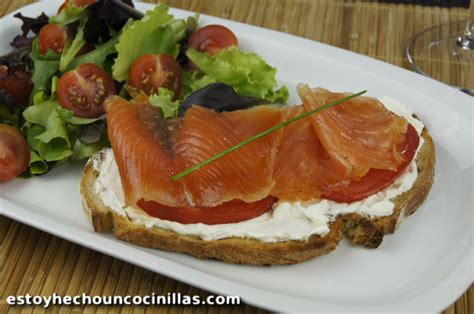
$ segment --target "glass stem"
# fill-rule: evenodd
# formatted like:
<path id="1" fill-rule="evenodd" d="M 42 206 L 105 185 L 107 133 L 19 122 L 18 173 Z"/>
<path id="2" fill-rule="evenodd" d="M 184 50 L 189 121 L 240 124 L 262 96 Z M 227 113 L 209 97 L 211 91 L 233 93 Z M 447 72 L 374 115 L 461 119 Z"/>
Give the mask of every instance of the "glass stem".
<path id="1" fill-rule="evenodd" d="M 462 47 L 464 49 L 474 49 L 474 0 L 471 0 L 470 4 L 468 20 L 466 24 L 466 27 L 463 35 L 457 39 L 457 41 L 458 45 Z"/>

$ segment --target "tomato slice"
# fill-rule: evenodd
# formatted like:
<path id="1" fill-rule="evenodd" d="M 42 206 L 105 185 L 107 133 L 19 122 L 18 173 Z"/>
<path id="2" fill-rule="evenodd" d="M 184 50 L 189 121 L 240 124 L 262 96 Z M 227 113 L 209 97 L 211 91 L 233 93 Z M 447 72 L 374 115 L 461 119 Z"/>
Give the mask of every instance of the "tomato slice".
<path id="1" fill-rule="evenodd" d="M 58 98 L 62 107 L 72 110 L 75 116 L 86 118 L 96 118 L 104 113 L 103 103 L 108 96 L 116 94 L 116 89 L 113 80 L 105 71 L 95 64 L 82 64 L 74 70 L 67 72 L 59 79 L 58 88 Z"/>
<path id="2" fill-rule="evenodd" d="M 0 89 L 7 93 L 12 99 L 15 104 L 19 105 L 27 103 L 29 99 L 33 86 L 31 79 L 31 75 L 25 71 L 21 70 L 16 71 L 12 74 L 8 75 L 8 69 L 4 66 L 0 66 Z"/>
<path id="3" fill-rule="evenodd" d="M 137 59 L 133 64 L 130 71 L 129 80 L 130 85 L 143 91 L 148 95 L 150 95 L 157 92 L 158 88 L 164 87 L 172 91 L 174 96 L 175 101 L 180 95 L 182 87 L 182 79 L 181 68 L 175 59 L 168 55 L 162 55 L 146 54 Z"/>
<path id="4" fill-rule="evenodd" d="M 67 36 L 66 29 L 60 25 L 56 24 L 47 24 L 41 28 L 38 39 L 39 51 L 42 54 L 46 54 L 48 50 L 50 50 L 56 53 L 61 53 L 65 46 L 67 40 Z"/>
<path id="5" fill-rule="evenodd" d="M 420 142 L 420 138 L 415 129 L 411 124 L 408 125 L 406 136 L 406 140 L 401 148 L 403 160 L 396 171 L 376 169 L 372 169 L 363 177 L 358 180 L 350 182 L 346 187 L 331 189 L 324 193 L 324 197 L 330 200 L 343 203 L 349 203 L 363 199 L 380 191 L 392 184 L 407 168 L 414 157 Z"/>
<path id="6" fill-rule="evenodd" d="M 198 207 L 188 207 L 178 208 L 166 206 L 153 201 L 140 200 L 137 204 L 140 207 L 148 214 L 153 217 L 177 222 L 185 224 L 200 223 L 211 225 L 216 224 L 235 223 L 251 219 L 259 216 L 271 210 L 273 205 L 277 199 L 273 197 L 268 197 L 252 203 L 248 203 L 238 200 L 233 200 L 212 208 Z"/>
<path id="7" fill-rule="evenodd" d="M 213 55 L 219 52 L 224 49 L 228 48 L 232 46 L 238 46 L 238 42 L 237 38 L 233 32 L 225 26 L 219 25 L 208 25 L 199 29 L 191 35 L 188 41 L 188 46 L 200 52 L 206 52 L 211 55 Z"/>
<path id="8" fill-rule="evenodd" d="M 6 124 L 0 124 L 0 181 L 11 180 L 23 172 L 28 168 L 30 159 L 30 151 L 27 142 L 18 130 Z"/>

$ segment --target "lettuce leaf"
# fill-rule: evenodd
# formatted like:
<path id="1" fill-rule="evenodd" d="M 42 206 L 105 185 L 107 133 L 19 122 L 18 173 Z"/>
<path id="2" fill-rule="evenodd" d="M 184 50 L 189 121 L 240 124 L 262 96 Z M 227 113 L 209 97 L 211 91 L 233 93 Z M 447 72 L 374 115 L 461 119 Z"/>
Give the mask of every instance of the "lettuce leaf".
<path id="1" fill-rule="evenodd" d="M 193 91 L 193 92 L 201 89 L 209 85 L 209 84 L 216 83 L 216 79 L 208 75 L 204 75 L 192 81 L 189 86 L 190 86 L 191 91 Z"/>
<path id="2" fill-rule="evenodd" d="M 65 121 L 71 124 L 76 126 L 90 124 L 100 120 L 100 118 L 91 119 L 87 118 L 82 118 L 74 116 L 72 111 L 67 109 L 60 106 L 60 107 L 55 108 L 61 118 Z"/>
<path id="3" fill-rule="evenodd" d="M 285 103 L 289 96 L 288 89 L 284 86 L 277 90 L 275 90 L 277 83 L 275 76 L 277 70 L 266 63 L 260 56 L 255 53 L 244 52 L 235 47 L 231 47 L 220 52 L 212 56 L 206 53 L 199 52 L 191 48 L 187 50 L 186 55 L 200 70 L 207 75 L 194 82 L 191 86 L 193 90 L 203 87 L 211 82 L 221 82 L 232 86 L 238 94 L 257 98 L 272 102 L 276 102 Z"/>
<path id="4" fill-rule="evenodd" d="M 33 62 L 33 66 L 34 70 L 32 74 L 32 81 L 34 85 L 34 89 L 32 94 L 36 94 L 36 92 L 43 91 L 47 91 L 50 87 L 50 81 L 53 76 L 58 72 L 60 63 L 60 55 L 53 52 L 49 51 L 44 55 L 40 54 L 37 40 L 33 40 L 32 51 L 30 57 Z"/>
<path id="5" fill-rule="evenodd" d="M 161 110 L 162 114 L 165 119 L 174 118 L 178 116 L 178 111 L 180 104 L 180 100 L 172 101 L 173 96 L 173 92 L 165 88 L 158 88 L 158 94 L 154 94 L 148 98 L 151 105 Z"/>
<path id="6" fill-rule="evenodd" d="M 73 153 L 71 157 L 71 159 L 76 160 L 80 160 L 91 157 L 92 156 L 97 152 L 104 148 L 108 143 L 107 136 L 106 138 L 105 133 L 102 138 L 98 141 L 94 143 L 82 143 L 81 141 L 77 140 L 74 145 L 73 149 Z"/>
<path id="7" fill-rule="evenodd" d="M 54 24 L 59 24 L 64 26 L 71 23 L 78 21 L 82 16 L 85 11 L 86 7 L 77 7 L 73 5 L 72 5 L 67 8 L 68 9 L 63 10 L 59 13 L 57 15 L 53 16 L 49 19 L 49 23 Z"/>
<path id="8" fill-rule="evenodd" d="M 97 0 L 96 2 L 88 6 L 87 10 L 90 14 L 84 30 L 85 38 L 88 43 L 99 44 L 106 42 L 117 32 L 121 31 L 124 25 L 131 19 L 136 20 L 142 18 L 144 14 L 137 10 L 135 10 L 132 0 Z"/>
<path id="9" fill-rule="evenodd" d="M 24 110 L 23 115 L 26 121 L 27 130 L 25 132 L 30 149 L 34 158 L 34 163 L 30 163 L 30 174 L 39 174 L 48 171 L 43 167 L 48 167 L 48 163 L 53 162 L 61 162 L 69 158 L 80 159 L 88 157 L 104 147 L 107 143 L 105 128 L 102 136 L 99 135 L 98 140 L 93 143 L 83 143 L 79 140 L 77 129 L 83 126 L 93 124 L 102 119 L 85 119 L 73 116 L 72 111 L 61 107 L 57 99 L 53 89 L 53 96 L 46 98 L 43 92 L 35 94 L 33 101 L 33 105 Z"/>
<path id="10" fill-rule="evenodd" d="M 60 68 L 59 66 L 60 71 L 64 71 L 64 70 L 73 60 L 82 48 L 86 43 L 84 36 L 84 27 L 85 21 L 81 21 L 74 39 L 66 44 L 60 58 Z"/>
<path id="11" fill-rule="evenodd" d="M 119 81 L 127 81 L 129 70 L 132 64 L 136 59 L 145 54 L 167 54 L 176 57 L 179 52 L 179 47 L 178 42 L 184 37 L 185 31 L 185 21 L 174 19 L 168 12 L 168 7 L 163 4 L 159 4 L 152 10 L 147 12 L 143 19 L 126 24 L 116 47 L 118 54 L 113 67 L 113 78 Z"/>
<path id="12" fill-rule="evenodd" d="M 29 170 L 30 174 L 34 175 L 38 175 L 46 173 L 48 170 L 48 166 L 46 162 L 34 151 L 30 150 L 30 155 Z"/>
<path id="13" fill-rule="evenodd" d="M 20 19 L 22 23 L 21 30 L 22 30 L 22 34 L 15 36 L 13 40 L 10 45 L 18 49 L 21 48 L 27 48 L 31 49 L 31 47 L 33 40 L 39 33 L 42 27 L 48 24 L 48 16 L 44 13 L 43 13 L 35 18 L 26 17 L 26 16 L 19 12 L 14 15 L 14 17 Z M 28 36 L 30 32 L 35 36 L 30 37 Z"/>
<path id="14" fill-rule="evenodd" d="M 34 151 L 38 151 L 38 146 L 40 142 L 41 141 L 35 137 L 39 135 L 45 131 L 45 128 L 39 125 L 35 124 L 36 125 L 32 125 L 27 131 L 26 134 L 27 142 L 30 148 Z"/>
<path id="15" fill-rule="evenodd" d="M 205 87 L 195 91 L 187 96 L 179 107 L 179 116 L 184 116 L 185 112 L 193 106 L 196 105 L 211 109 L 217 112 L 230 111 L 245 109 L 261 104 L 265 101 L 257 98 L 239 95 L 235 91 L 232 86 L 227 85 L 224 83 L 218 82 L 209 84 Z"/>
<path id="16" fill-rule="evenodd" d="M 27 37 L 27 35 L 31 32 L 36 35 L 38 35 L 42 27 L 48 24 L 48 16 L 43 12 L 38 17 L 34 18 L 23 16 L 23 14 L 19 12 L 12 16 L 19 19 L 22 21 L 21 31 L 22 29 L 22 36 Z"/>
<path id="17" fill-rule="evenodd" d="M 115 46 L 117 43 L 119 38 L 118 34 L 112 38 L 107 42 L 96 48 L 88 53 L 75 58 L 65 67 L 65 71 L 71 70 L 75 68 L 81 64 L 88 63 L 96 64 L 97 65 L 104 69 L 107 69 L 106 63 L 107 57 L 117 52 Z"/>
<path id="18" fill-rule="evenodd" d="M 58 101 L 53 99 L 45 99 L 43 93 L 37 93 L 34 98 L 34 105 L 27 108 L 23 113 L 25 120 L 33 125 L 38 125 L 44 129 L 42 133 L 37 132 L 29 137 L 30 148 L 37 148 L 37 151 L 40 158 L 48 162 L 53 161 L 59 161 L 72 155 L 71 145 L 67 131 L 66 123 L 61 119 L 56 109 L 60 106 Z M 31 145 L 35 139 L 35 144 Z"/>
<path id="19" fill-rule="evenodd" d="M 98 121 L 90 124 L 77 126 L 76 130 L 77 138 L 81 143 L 86 144 L 93 144 L 99 142 L 104 135 L 106 135 L 106 125 L 105 120 L 98 120 Z"/>
<path id="20" fill-rule="evenodd" d="M 217 83 L 215 79 L 205 74 L 199 70 L 189 70 L 183 69 L 182 74 L 182 90 L 181 94 L 183 101 L 191 94 L 213 83 Z"/>

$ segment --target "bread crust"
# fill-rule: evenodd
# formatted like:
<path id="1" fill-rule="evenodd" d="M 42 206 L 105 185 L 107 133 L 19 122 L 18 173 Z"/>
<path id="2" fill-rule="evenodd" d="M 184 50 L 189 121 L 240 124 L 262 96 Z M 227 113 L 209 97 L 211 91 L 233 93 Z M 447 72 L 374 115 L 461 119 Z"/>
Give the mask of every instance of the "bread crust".
<path id="1" fill-rule="evenodd" d="M 424 139 L 424 143 L 417 155 L 416 162 L 418 172 L 418 176 L 411 189 L 391 200 L 395 206 L 392 214 L 388 216 L 370 218 L 357 213 L 352 213 L 339 216 L 342 220 L 344 224 L 343 231 L 345 236 L 350 239 L 353 245 L 360 245 L 369 248 L 376 248 L 382 243 L 384 235 L 393 233 L 396 229 L 403 219 L 413 214 L 416 210 L 426 199 L 432 186 L 434 180 L 435 164 L 435 149 L 433 141 L 425 127 L 422 133 L 422 138 Z"/>
<path id="2" fill-rule="evenodd" d="M 379 246 L 385 234 L 393 233 L 400 222 L 400 218 L 413 214 L 426 198 L 431 188 L 434 179 L 435 159 L 435 150 L 432 138 L 425 128 L 422 134 L 424 144 L 417 156 L 418 177 L 410 190 L 393 199 L 395 206 L 394 211 L 391 215 L 382 217 L 368 217 L 355 213 L 339 215 L 330 223 L 330 232 L 323 236 L 313 235 L 306 241 L 291 241 L 271 243 L 263 242 L 253 239 L 232 237 L 218 240 L 204 240 L 198 237 L 180 234 L 173 231 L 156 227 L 148 228 L 143 225 L 134 223 L 125 216 L 114 213 L 103 203 L 94 190 L 94 184 L 99 174 L 93 165 L 94 160 L 102 160 L 102 153 L 97 153 L 87 164 L 84 170 L 80 185 L 84 208 L 90 219 L 95 231 L 100 233 L 112 229 L 117 238 L 140 246 L 178 252 L 187 253 L 199 258 L 212 258 L 224 261 L 229 263 L 259 265 L 291 264 L 301 262 L 330 252 L 335 249 L 343 235 L 350 239 L 353 245 L 361 245 L 371 249 Z"/>

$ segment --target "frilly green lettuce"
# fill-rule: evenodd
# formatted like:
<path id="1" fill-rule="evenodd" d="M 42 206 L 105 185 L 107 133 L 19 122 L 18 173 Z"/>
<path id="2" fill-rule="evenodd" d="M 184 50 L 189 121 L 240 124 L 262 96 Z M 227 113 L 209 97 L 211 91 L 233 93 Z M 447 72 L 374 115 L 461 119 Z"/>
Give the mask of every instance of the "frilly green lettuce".
<path id="1" fill-rule="evenodd" d="M 34 105 L 27 108 L 23 113 L 25 120 L 33 125 L 38 125 L 43 128 L 41 133 L 35 134 L 34 139 L 38 142 L 34 145 L 37 149 L 38 155 L 44 160 L 48 162 L 53 161 L 58 161 L 66 158 L 72 155 L 71 144 L 68 136 L 66 124 L 60 117 L 56 109 L 60 106 L 58 101 L 53 99 L 45 99 L 42 93 L 37 93 L 34 98 Z"/>
<path id="2" fill-rule="evenodd" d="M 78 159 L 88 158 L 107 144 L 105 132 L 99 140 L 93 143 L 82 143 L 80 139 L 77 135 L 77 128 L 95 123 L 102 119 L 86 119 L 75 117 L 71 111 L 62 107 L 55 96 L 47 97 L 41 91 L 34 96 L 32 105 L 24 110 L 23 116 L 26 121 L 24 133 L 26 134 L 27 141 L 31 151 L 32 162 L 30 162 L 30 174 L 40 174 L 48 171 L 48 163 L 55 162 L 62 162 L 69 158 Z"/>
<path id="3" fill-rule="evenodd" d="M 153 95 L 149 97 L 149 101 L 151 105 L 161 110 L 162 114 L 165 119 L 173 118 L 177 117 L 180 101 L 172 101 L 173 93 L 169 90 L 165 88 L 159 88 L 158 93 Z"/>
<path id="4" fill-rule="evenodd" d="M 232 86 L 237 93 L 246 96 L 254 97 L 265 100 L 269 102 L 276 102 L 285 103 L 289 97 L 288 89 L 284 86 L 276 91 L 277 82 L 275 77 L 277 69 L 267 64 L 257 53 L 245 52 L 235 47 L 231 47 L 220 52 L 212 56 L 206 53 L 199 52 L 191 48 L 187 50 L 186 55 L 206 76 L 202 77 L 191 86 L 193 90 L 200 88 L 211 82 L 221 82 Z"/>
<path id="5" fill-rule="evenodd" d="M 29 171 L 31 175 L 38 175 L 46 173 L 48 170 L 48 164 L 40 157 L 38 155 L 35 151 L 30 150 L 30 154 Z"/>

